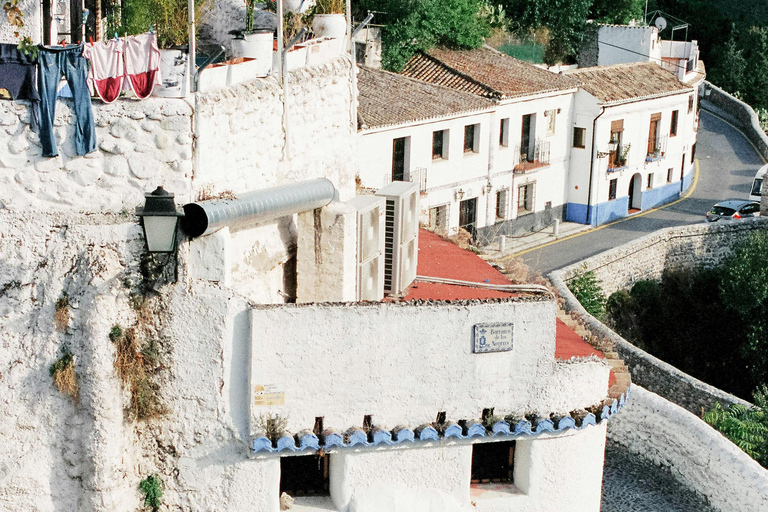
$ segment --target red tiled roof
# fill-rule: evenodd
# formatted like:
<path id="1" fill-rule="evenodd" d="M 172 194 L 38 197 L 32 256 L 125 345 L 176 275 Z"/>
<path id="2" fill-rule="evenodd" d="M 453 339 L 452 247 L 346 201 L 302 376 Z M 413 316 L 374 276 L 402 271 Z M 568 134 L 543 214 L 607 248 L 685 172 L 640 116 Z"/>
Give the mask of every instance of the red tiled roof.
<path id="1" fill-rule="evenodd" d="M 628 101 L 635 101 L 639 99 L 647 99 L 692 92 L 693 88 L 677 79 L 677 77 L 657 64 L 650 62 L 630 63 L 605 66 L 582 68 L 565 72 L 565 74 L 581 82 L 584 89 L 605 104 L 618 104 Z"/>
<path id="2" fill-rule="evenodd" d="M 493 284 L 512 284 L 509 280 L 500 272 L 470 251 L 462 249 L 450 242 L 444 240 L 437 235 L 427 230 L 419 230 L 419 247 L 417 273 L 420 276 L 436 277 L 476 282 L 487 282 Z M 408 288 L 404 300 L 459 300 L 505 298 L 515 296 L 511 293 L 464 286 L 428 283 L 417 281 Z"/>
<path id="3" fill-rule="evenodd" d="M 480 112 L 492 107 L 493 102 L 469 93 L 418 80 L 386 71 L 360 67 L 358 75 L 359 104 L 358 113 L 362 129 L 387 126 L 474 112 Z"/>
<path id="4" fill-rule="evenodd" d="M 471 251 L 465 250 L 429 231 L 421 229 L 419 233 L 419 246 L 417 275 L 427 277 L 435 277 L 474 282 L 487 282 L 493 284 L 512 284 L 504 275 Z M 513 293 L 463 286 L 422 282 L 417 280 L 406 291 L 404 300 L 460 300 L 505 298 L 517 296 Z M 560 359 L 578 358 L 591 356 L 604 357 L 602 352 L 593 348 L 558 318 L 556 326 L 556 343 L 555 358 Z M 611 385 L 616 379 L 611 371 Z"/>
<path id="5" fill-rule="evenodd" d="M 451 50 L 436 48 L 423 53 L 417 53 L 406 65 L 401 74 L 421 80 L 495 99 L 516 97 L 539 93 L 573 89 L 577 87 L 578 82 L 572 78 L 545 70 L 514 58 L 490 48 L 482 48 L 471 50 Z"/>

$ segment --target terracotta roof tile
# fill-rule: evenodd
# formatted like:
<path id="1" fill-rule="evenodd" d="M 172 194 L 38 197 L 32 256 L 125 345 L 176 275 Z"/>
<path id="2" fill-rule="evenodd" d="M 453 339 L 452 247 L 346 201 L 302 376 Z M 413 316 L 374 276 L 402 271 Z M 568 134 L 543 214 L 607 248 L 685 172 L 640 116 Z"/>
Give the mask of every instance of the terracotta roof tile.
<path id="1" fill-rule="evenodd" d="M 563 75 L 554 73 L 513 58 L 490 48 L 482 48 L 471 50 L 449 50 L 436 48 L 424 53 L 418 53 L 409 61 L 402 72 L 406 76 L 494 99 L 515 97 L 547 92 L 571 89 L 577 86 L 577 81 Z"/>
<path id="2" fill-rule="evenodd" d="M 693 88 L 680 81 L 670 72 L 651 62 L 643 62 L 606 66 L 585 68 L 564 72 L 582 83 L 582 88 L 606 104 L 616 104 L 624 102 L 692 92 Z"/>
<path id="3" fill-rule="evenodd" d="M 359 102 L 358 113 L 360 128 L 370 128 L 388 126 L 458 114 L 485 110 L 493 105 L 491 101 L 471 94 L 428 83 L 385 71 L 361 67 L 358 76 Z"/>

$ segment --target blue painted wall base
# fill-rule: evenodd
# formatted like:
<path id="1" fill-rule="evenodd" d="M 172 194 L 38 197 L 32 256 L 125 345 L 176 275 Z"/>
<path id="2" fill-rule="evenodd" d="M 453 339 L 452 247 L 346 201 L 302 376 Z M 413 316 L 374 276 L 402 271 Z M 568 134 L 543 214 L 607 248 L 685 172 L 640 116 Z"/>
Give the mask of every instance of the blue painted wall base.
<path id="1" fill-rule="evenodd" d="M 566 214 L 566 221 L 597 226 L 628 216 L 628 195 L 613 200 L 590 206 L 578 203 L 567 203 Z M 681 196 L 681 182 L 677 181 L 660 187 L 643 191 L 641 199 L 641 210 L 644 211 L 677 199 Z M 691 186 L 693 177 L 693 165 L 688 173 L 683 177 L 682 186 L 684 192 Z"/>

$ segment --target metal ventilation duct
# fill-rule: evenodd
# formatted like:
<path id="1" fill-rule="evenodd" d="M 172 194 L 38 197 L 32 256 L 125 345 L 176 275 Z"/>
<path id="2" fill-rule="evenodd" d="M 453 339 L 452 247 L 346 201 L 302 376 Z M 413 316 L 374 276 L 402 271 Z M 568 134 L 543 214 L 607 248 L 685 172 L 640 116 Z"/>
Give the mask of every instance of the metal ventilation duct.
<path id="1" fill-rule="evenodd" d="M 220 199 L 187 204 L 183 207 L 185 215 L 181 226 L 184 233 L 193 238 L 209 234 L 224 226 L 235 229 L 248 225 L 267 222 L 282 217 L 325 206 L 338 197 L 335 187 L 329 179 L 321 178 L 313 180 L 279 186 L 237 195 L 236 199 Z"/>

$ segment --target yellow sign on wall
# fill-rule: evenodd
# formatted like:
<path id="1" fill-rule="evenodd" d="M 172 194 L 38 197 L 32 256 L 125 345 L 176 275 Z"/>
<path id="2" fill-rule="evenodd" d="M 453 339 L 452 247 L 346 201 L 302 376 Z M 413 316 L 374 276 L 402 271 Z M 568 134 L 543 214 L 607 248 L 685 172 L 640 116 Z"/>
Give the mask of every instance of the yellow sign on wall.
<path id="1" fill-rule="evenodd" d="M 254 386 L 254 406 L 261 406 L 284 405 L 285 401 L 284 392 L 279 390 L 276 385 L 268 384 L 264 385 L 258 384 Z"/>

